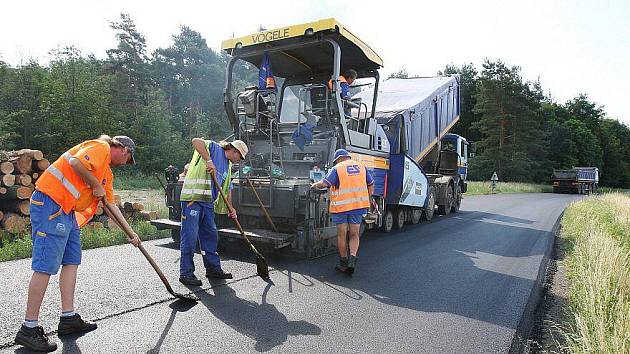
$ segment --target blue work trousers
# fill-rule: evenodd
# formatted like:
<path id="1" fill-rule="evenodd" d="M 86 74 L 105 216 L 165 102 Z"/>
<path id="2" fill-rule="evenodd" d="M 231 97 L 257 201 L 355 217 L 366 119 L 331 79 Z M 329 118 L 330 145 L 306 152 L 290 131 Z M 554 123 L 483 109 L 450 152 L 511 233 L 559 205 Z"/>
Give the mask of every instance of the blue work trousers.
<path id="1" fill-rule="evenodd" d="M 218 234 L 214 218 L 214 209 L 212 203 L 204 202 L 182 202 L 182 220 L 181 225 L 180 248 L 181 255 L 180 260 L 180 275 L 189 277 L 193 275 L 195 269 L 193 257 L 196 247 L 197 240 L 199 239 L 203 262 L 206 270 L 217 271 L 221 271 L 220 259 L 217 253 L 218 238 Z"/>

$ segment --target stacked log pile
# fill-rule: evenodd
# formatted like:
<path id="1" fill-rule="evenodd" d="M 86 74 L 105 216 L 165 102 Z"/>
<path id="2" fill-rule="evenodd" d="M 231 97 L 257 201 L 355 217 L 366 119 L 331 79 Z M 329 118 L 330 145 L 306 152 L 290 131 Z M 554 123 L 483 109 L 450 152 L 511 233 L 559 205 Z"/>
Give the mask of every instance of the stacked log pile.
<path id="1" fill-rule="evenodd" d="M 29 149 L 21 149 L 23 150 L 0 152 L 0 227 L 8 232 L 12 234 L 21 234 L 25 233 L 30 222 L 29 216 L 30 198 L 34 190 L 34 184 L 41 174 L 50 164 L 41 151 Z"/>
<path id="2" fill-rule="evenodd" d="M 123 202 L 119 196 L 115 194 L 115 203 L 121 211 L 126 220 L 147 221 L 157 219 L 159 215 L 158 211 L 153 211 L 145 210 L 145 206 L 141 203 L 135 202 Z M 99 205 L 95 216 L 87 226 L 88 228 L 99 229 L 105 226 L 109 228 L 119 228 L 116 224 L 110 220 L 104 212 L 103 208 Z"/>
<path id="3" fill-rule="evenodd" d="M 50 164 L 49 160 L 45 159 L 41 150 L 24 149 L 15 151 L 0 151 L 0 229 L 15 235 L 23 235 L 28 233 L 30 208 L 30 198 L 35 189 L 34 184 L 42 173 Z M 158 218 L 158 211 L 146 211 L 144 205 L 140 203 L 122 202 L 119 196 L 115 194 L 115 202 L 121 210 L 127 220 L 139 220 L 146 221 Z M 106 225 L 111 227 L 113 222 L 107 222 L 108 218 L 100 205 L 96 214 L 88 225 L 89 228 L 98 229 Z"/>

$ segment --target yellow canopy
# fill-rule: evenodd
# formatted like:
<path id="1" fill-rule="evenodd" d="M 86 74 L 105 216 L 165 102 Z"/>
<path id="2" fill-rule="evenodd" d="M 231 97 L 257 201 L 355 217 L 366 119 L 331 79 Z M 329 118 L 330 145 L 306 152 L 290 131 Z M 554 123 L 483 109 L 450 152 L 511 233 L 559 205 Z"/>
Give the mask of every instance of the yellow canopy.
<path id="1" fill-rule="evenodd" d="M 334 18 L 330 18 L 309 23 L 274 29 L 256 33 L 250 35 L 222 41 L 221 49 L 229 54 L 238 56 L 258 67 L 262 60 L 262 51 L 268 49 L 273 68 L 274 74 L 281 77 L 286 77 L 307 74 L 328 73 L 332 72 L 334 52 L 330 44 L 324 41 L 308 44 L 307 42 L 320 38 L 329 38 L 335 40 L 341 48 L 341 64 L 342 70 L 353 68 L 359 70 L 375 70 L 383 67 L 383 62 L 378 54 Z M 273 51 L 273 48 L 287 45 L 297 45 L 281 51 Z M 298 45 L 305 42 L 305 46 Z"/>

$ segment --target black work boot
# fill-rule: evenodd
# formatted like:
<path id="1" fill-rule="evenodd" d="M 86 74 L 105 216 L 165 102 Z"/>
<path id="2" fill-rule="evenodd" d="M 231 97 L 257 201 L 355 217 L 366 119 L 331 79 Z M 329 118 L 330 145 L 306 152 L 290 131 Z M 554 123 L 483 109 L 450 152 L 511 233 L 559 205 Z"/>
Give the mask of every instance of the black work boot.
<path id="1" fill-rule="evenodd" d="M 345 273 L 347 273 L 348 262 L 348 258 L 346 257 L 340 257 L 339 262 L 339 264 L 335 266 L 335 269 L 340 272 Z"/>
<path id="2" fill-rule="evenodd" d="M 207 270 L 206 273 L 206 277 L 208 278 L 221 279 L 232 279 L 233 275 L 230 273 L 226 272 L 221 269 L 222 270 Z"/>
<path id="3" fill-rule="evenodd" d="M 39 326 L 32 328 L 27 327 L 22 325 L 20 329 L 15 338 L 15 343 L 21 345 L 30 350 L 34 351 L 45 352 L 49 352 L 57 350 L 57 344 L 54 342 L 49 340 L 45 334 L 43 328 Z"/>
<path id="4" fill-rule="evenodd" d="M 60 317 L 60 321 L 58 327 L 58 335 L 68 335 L 72 334 L 83 333 L 95 330 L 98 324 L 85 322 L 80 316 L 79 314 L 75 314 L 75 315 L 67 317 Z"/>
<path id="5" fill-rule="evenodd" d="M 354 272 L 358 258 L 355 256 L 350 255 L 348 259 L 348 264 L 346 272 L 347 274 L 352 275 Z"/>
<path id="6" fill-rule="evenodd" d="M 180 276 L 179 280 L 182 284 L 190 286 L 200 286 L 202 285 L 202 281 L 200 280 L 193 274 L 192 276 Z"/>

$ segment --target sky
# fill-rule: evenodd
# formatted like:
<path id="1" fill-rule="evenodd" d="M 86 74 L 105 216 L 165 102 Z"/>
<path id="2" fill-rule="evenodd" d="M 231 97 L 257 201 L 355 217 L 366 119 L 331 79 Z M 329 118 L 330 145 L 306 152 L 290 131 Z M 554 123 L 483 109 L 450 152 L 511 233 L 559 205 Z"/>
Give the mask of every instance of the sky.
<path id="1" fill-rule="evenodd" d="M 540 79 L 544 90 L 561 104 L 583 92 L 604 109 L 609 116 L 630 125 L 630 105 L 627 97 L 630 78 L 630 0 L 607 0 L 488 1 L 465 0 L 435 1 L 364 0 L 360 1 L 298 0 L 257 1 L 243 0 L 234 1 L 92 0 L 65 0 L 45 1 L 22 0 L 4 2 L 0 8 L 0 59 L 15 67 L 33 58 L 45 65 L 50 59 L 50 50 L 73 44 L 85 54 L 93 54 L 100 59 L 106 57 L 105 50 L 117 46 L 109 21 L 118 20 L 120 12 L 129 13 L 140 31 L 146 36 L 149 53 L 159 47 L 167 47 L 181 25 L 186 25 L 202 34 L 211 48 L 218 51 L 222 40 L 254 33 L 261 25 L 269 29 L 334 17 L 374 49 L 383 58 L 385 67 L 381 71 L 382 77 L 404 68 L 410 75 L 431 76 L 450 63 L 457 65 L 472 63 L 479 69 L 485 58 L 493 60 L 500 59 L 509 65 L 521 67 L 524 79 L 532 81 Z"/>

